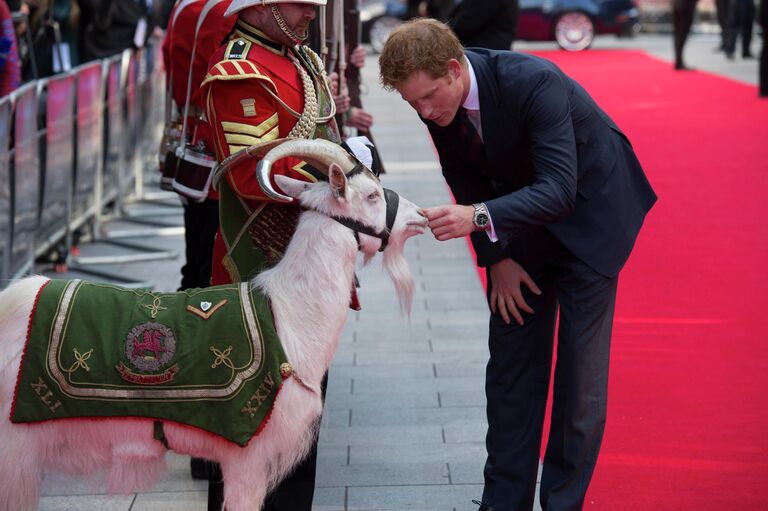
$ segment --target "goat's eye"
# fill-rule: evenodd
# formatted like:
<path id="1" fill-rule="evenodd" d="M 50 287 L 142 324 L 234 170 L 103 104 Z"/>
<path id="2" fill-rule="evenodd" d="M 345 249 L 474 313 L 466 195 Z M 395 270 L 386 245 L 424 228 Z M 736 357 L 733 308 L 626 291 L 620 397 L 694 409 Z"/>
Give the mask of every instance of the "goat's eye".
<path id="1" fill-rule="evenodd" d="M 379 195 L 378 191 L 375 191 L 371 193 L 367 197 L 369 201 L 373 201 L 377 199 L 379 196 Z"/>

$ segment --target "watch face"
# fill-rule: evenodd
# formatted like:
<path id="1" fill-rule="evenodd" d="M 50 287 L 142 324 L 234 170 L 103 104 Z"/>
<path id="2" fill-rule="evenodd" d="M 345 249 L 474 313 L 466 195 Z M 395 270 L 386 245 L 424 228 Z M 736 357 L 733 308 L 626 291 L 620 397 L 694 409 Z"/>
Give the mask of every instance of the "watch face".
<path id="1" fill-rule="evenodd" d="M 488 215 L 484 213 L 478 213 L 475 217 L 474 223 L 479 227 L 484 227 L 488 224 L 489 220 Z"/>

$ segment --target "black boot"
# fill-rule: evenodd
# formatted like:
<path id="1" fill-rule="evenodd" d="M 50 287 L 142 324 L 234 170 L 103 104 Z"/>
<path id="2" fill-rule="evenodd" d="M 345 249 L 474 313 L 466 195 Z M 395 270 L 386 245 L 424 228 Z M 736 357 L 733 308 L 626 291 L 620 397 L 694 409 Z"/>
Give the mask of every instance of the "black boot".
<path id="1" fill-rule="evenodd" d="M 486 505 L 481 502 L 476 500 L 472 500 L 473 503 L 479 506 L 479 507 L 478 511 L 496 511 L 496 508 Z"/>

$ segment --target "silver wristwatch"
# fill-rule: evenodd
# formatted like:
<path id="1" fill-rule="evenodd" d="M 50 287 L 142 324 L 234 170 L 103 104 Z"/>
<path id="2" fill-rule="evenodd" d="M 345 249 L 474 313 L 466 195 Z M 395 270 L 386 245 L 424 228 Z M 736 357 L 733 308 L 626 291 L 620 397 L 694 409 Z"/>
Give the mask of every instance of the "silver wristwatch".
<path id="1" fill-rule="evenodd" d="M 489 214 L 487 208 L 484 203 L 473 204 L 474 209 L 473 222 L 477 230 L 487 230 L 490 226 L 490 219 Z"/>

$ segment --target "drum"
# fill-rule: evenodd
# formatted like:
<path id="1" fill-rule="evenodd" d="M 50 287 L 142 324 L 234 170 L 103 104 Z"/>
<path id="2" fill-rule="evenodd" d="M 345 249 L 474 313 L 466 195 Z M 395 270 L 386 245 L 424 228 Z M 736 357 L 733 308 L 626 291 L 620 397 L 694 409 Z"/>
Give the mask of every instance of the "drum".
<path id="1" fill-rule="evenodd" d="M 211 183 L 216 160 L 214 155 L 208 153 L 205 149 L 198 146 L 187 145 L 183 148 L 178 148 L 175 155 L 178 159 L 177 169 L 172 182 L 173 190 L 193 201 L 202 202 L 207 198 Z"/>

